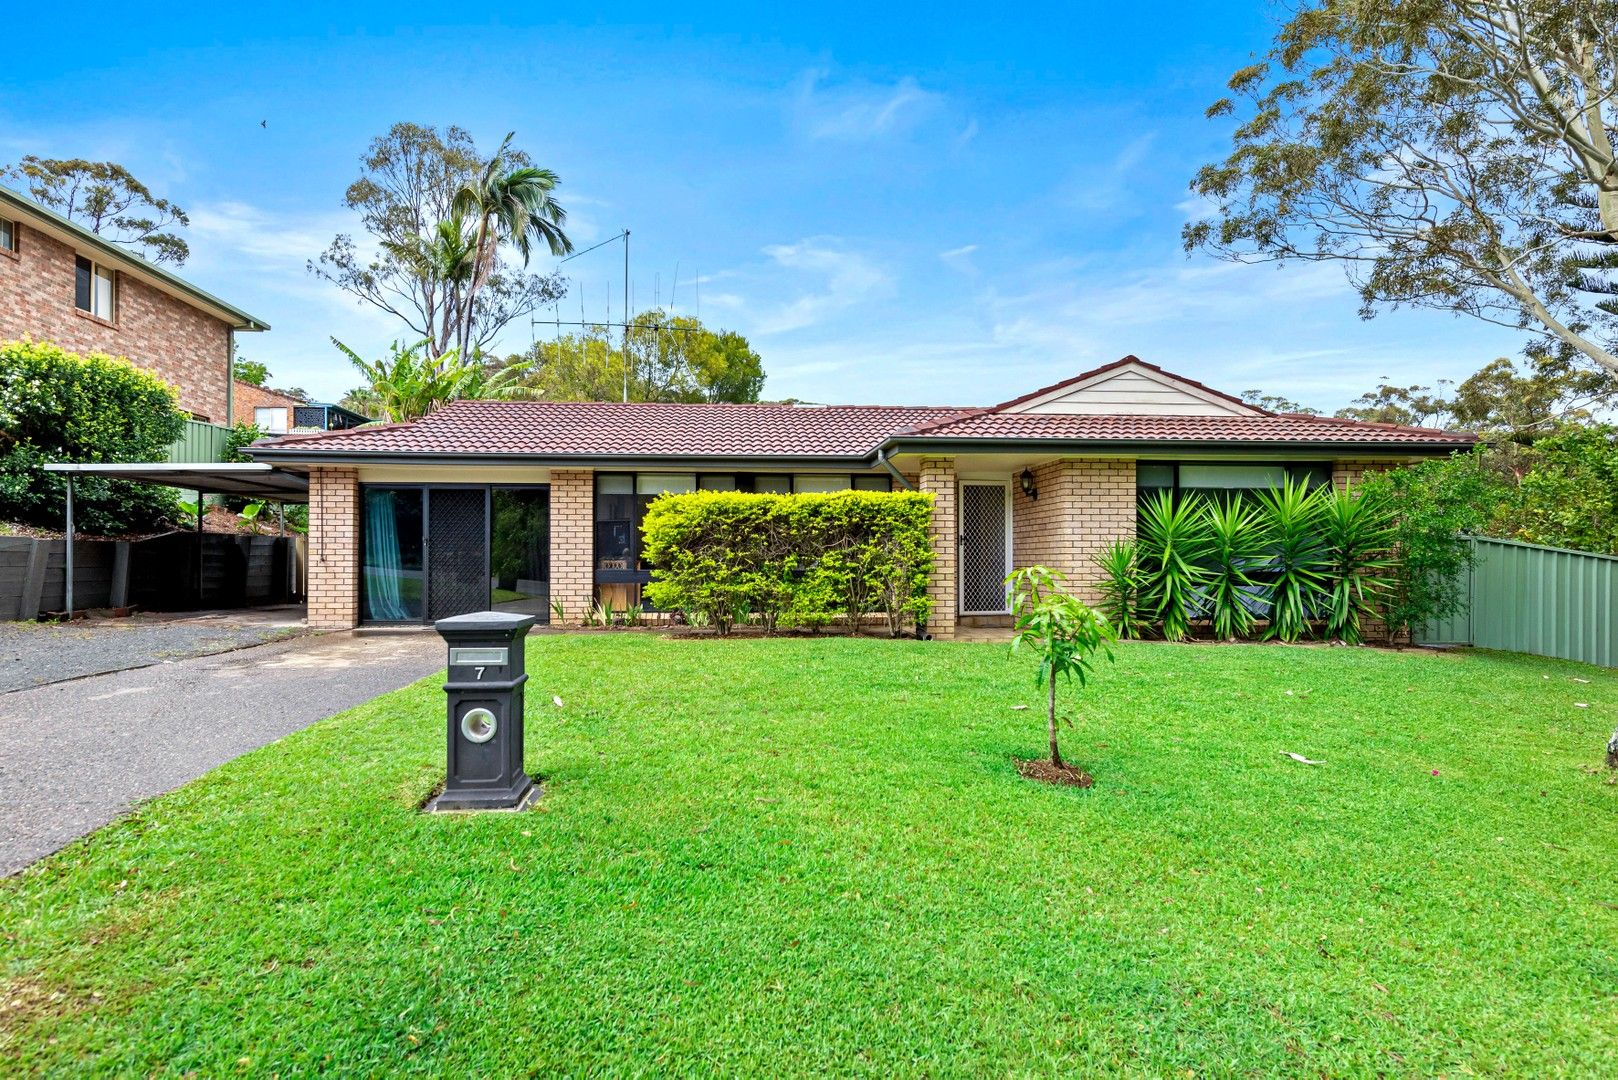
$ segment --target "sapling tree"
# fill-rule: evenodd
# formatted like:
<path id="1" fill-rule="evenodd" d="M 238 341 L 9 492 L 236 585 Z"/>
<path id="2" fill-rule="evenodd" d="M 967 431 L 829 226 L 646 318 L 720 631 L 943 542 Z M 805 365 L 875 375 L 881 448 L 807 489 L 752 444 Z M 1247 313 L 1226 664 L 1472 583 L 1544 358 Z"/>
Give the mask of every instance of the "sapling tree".
<path id="1" fill-rule="evenodd" d="M 1016 620 L 1012 650 L 1025 647 L 1035 652 L 1040 662 L 1036 674 L 1036 685 L 1047 688 L 1049 745 L 1051 765 L 1060 770 L 1065 767 L 1059 750 L 1056 705 L 1056 677 L 1076 678 L 1082 688 L 1086 684 L 1097 652 L 1103 653 L 1110 662 L 1115 658 L 1109 646 L 1119 638 L 1111 623 L 1064 589 L 1067 579 L 1061 572 L 1037 565 L 1016 570 L 1006 578 Z"/>

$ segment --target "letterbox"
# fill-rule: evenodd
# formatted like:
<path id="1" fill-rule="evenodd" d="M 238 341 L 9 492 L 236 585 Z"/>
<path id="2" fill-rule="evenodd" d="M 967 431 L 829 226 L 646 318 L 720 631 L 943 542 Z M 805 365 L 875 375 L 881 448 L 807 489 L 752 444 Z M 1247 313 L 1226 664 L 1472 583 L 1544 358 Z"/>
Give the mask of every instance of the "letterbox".
<path id="1" fill-rule="evenodd" d="M 528 801 L 533 785 L 523 766 L 523 690 L 525 682 L 524 641 L 528 630 L 536 621 L 534 616 L 486 611 L 437 620 L 435 627 L 448 644 L 447 713 L 447 780 L 442 794 L 429 805 L 434 810 L 513 809 Z"/>

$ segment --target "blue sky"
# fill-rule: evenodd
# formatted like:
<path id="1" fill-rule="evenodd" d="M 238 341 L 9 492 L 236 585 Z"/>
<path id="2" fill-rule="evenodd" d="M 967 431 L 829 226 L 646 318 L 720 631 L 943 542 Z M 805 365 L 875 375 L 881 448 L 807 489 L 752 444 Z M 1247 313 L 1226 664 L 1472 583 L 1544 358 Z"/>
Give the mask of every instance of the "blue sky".
<path id="1" fill-rule="evenodd" d="M 356 380 L 328 337 L 376 352 L 403 329 L 306 273 L 305 263 L 354 222 L 340 204 L 367 142 L 397 120 L 465 126 L 488 149 L 509 129 L 536 160 L 558 172 L 576 246 L 632 229 L 634 305 L 697 309 L 706 323 L 744 332 L 765 357 L 768 396 L 831 402 L 989 404 L 1130 353 L 1233 392 L 1258 387 L 1332 410 L 1388 375 L 1399 383 L 1461 377 L 1522 345 L 1515 333 L 1433 312 L 1400 312 L 1361 322 L 1356 298 L 1336 267 L 1237 267 L 1181 253 L 1179 227 L 1201 211 L 1186 188 L 1194 169 L 1223 152 L 1229 126 L 1202 117 L 1230 73 L 1270 40 L 1273 11 L 1261 2 L 1188 5 L 800 5 L 778 13 L 760 5 L 541 5 L 492 20 L 455 21 L 455 5 L 280 6 L 270 15 L 220 14 L 220 8 L 144 10 L 75 25 L 71 49 L 9 69 L 0 85 L 0 155 L 113 158 L 190 211 L 192 258 L 181 273 L 271 323 L 273 332 L 243 339 L 247 355 L 270 364 L 274 380 L 332 399 Z M 610 247 L 567 265 L 574 284 L 561 318 L 618 314 L 621 264 Z M 11 23 L 13 41 L 64 40 L 57 11 L 36 4 Z M 504 344 L 526 347 L 526 324 Z"/>

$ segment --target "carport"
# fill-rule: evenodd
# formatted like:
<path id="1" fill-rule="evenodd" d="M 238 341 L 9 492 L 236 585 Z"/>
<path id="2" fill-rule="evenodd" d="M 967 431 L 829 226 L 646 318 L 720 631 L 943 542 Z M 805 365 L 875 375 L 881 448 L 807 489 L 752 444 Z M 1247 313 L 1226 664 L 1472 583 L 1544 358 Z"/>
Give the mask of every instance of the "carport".
<path id="1" fill-rule="evenodd" d="M 200 581 L 203 552 L 201 540 L 205 515 L 203 500 L 206 495 L 226 495 L 282 504 L 307 502 L 308 496 L 308 478 L 266 464 L 238 462 L 206 464 L 161 462 L 157 463 L 50 463 L 43 466 L 46 472 L 62 474 L 66 481 L 65 534 L 66 552 L 66 611 L 70 620 L 74 610 L 73 586 L 75 529 L 74 518 L 74 493 L 76 477 L 93 476 L 196 490 L 198 494 L 197 533 L 197 573 Z"/>

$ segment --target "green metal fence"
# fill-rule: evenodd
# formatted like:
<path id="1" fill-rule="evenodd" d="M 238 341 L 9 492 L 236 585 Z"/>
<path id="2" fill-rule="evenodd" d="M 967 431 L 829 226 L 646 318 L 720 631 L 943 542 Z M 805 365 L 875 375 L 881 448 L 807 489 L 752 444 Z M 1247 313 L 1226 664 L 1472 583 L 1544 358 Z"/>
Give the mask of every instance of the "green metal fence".
<path id="1" fill-rule="evenodd" d="M 1469 538 L 1477 557 L 1464 585 L 1468 603 L 1457 615 L 1421 629 L 1415 639 L 1422 644 L 1464 644 L 1576 660 L 1608 667 L 1618 666 L 1618 557 L 1488 538 Z"/>
<path id="2" fill-rule="evenodd" d="M 196 464 L 222 462 L 225 456 L 229 429 L 218 425 L 194 420 L 186 420 L 184 431 L 180 439 L 170 446 L 166 460 L 172 463 Z"/>

